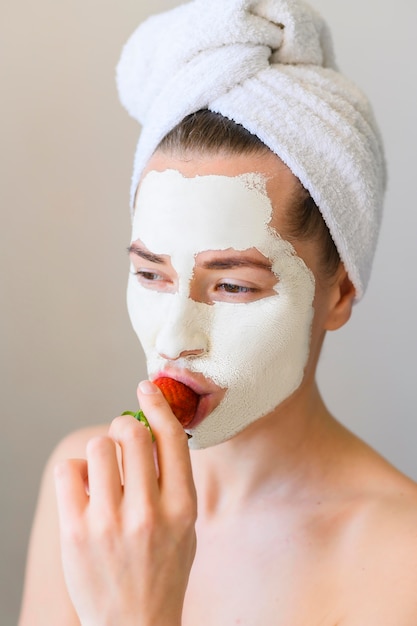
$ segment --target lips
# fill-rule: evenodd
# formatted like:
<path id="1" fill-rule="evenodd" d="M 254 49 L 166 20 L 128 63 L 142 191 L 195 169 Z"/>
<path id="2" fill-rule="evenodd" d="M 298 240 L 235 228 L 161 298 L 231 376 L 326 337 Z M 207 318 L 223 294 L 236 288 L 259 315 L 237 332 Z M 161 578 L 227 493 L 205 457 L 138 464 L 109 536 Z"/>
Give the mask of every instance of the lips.
<path id="1" fill-rule="evenodd" d="M 159 377 L 154 380 L 154 384 L 159 387 L 170 406 L 172 411 L 183 427 L 187 427 L 194 418 L 197 408 L 199 400 L 199 396 L 188 386 L 181 382 L 169 377 Z"/>
<path id="2" fill-rule="evenodd" d="M 152 378 L 153 382 L 160 388 L 171 407 L 171 409 L 186 430 L 194 428 L 218 406 L 224 396 L 225 390 L 206 378 L 201 373 L 192 373 L 184 369 L 179 369 L 172 367 L 166 367 Z M 173 392 L 170 397 L 169 389 Z M 171 396 L 176 395 L 175 400 Z"/>

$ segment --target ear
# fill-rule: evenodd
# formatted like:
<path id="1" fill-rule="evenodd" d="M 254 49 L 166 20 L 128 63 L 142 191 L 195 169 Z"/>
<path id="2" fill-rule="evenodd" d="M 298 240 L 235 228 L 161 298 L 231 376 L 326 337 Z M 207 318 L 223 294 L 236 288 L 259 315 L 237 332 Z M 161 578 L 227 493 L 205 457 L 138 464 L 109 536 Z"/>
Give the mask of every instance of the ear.
<path id="1" fill-rule="evenodd" d="M 336 278 L 330 288 L 329 307 L 325 326 L 326 330 L 335 330 L 343 326 L 350 318 L 355 297 L 355 289 L 342 263 L 341 263 L 337 271 Z"/>

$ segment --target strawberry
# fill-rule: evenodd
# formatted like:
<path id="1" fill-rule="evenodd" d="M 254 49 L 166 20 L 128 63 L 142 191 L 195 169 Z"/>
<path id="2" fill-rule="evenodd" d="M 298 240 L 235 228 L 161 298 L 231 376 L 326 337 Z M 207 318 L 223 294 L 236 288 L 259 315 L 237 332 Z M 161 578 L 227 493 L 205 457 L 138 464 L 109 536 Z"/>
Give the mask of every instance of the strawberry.
<path id="1" fill-rule="evenodd" d="M 174 414 L 183 427 L 187 427 L 194 417 L 197 408 L 199 396 L 188 386 L 169 377 L 161 377 L 153 381 L 155 385 L 159 387 L 170 406 Z"/>

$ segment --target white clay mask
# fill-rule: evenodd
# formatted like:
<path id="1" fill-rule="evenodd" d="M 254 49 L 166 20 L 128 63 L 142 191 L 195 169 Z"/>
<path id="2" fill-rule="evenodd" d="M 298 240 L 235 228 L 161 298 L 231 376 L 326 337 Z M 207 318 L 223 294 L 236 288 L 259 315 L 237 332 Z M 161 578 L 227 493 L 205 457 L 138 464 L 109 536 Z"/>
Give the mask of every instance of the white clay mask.
<path id="1" fill-rule="evenodd" d="M 245 174 L 235 177 L 212 175 L 184 178 L 177 170 L 149 171 L 138 190 L 131 242 L 139 241 L 152 253 L 169 258 L 177 277 L 176 290 L 164 291 L 142 285 L 132 271 L 128 285 L 128 309 L 132 323 L 146 354 L 149 377 L 154 379 L 167 365 L 202 375 L 226 391 L 220 404 L 196 426 L 186 431 L 191 434 L 190 447 L 196 449 L 215 445 L 231 438 L 255 421 L 270 413 L 300 386 L 308 358 L 315 288 L 313 274 L 296 254 L 291 244 L 280 237 L 270 226 L 272 207 L 266 191 L 266 180 L 261 174 Z M 190 288 L 195 272 L 196 255 L 208 251 L 246 251 L 254 248 L 270 261 L 274 287 L 270 295 L 247 302 L 224 301 L 206 302 L 191 298 Z M 192 356 L 178 356 L 191 350 Z"/>

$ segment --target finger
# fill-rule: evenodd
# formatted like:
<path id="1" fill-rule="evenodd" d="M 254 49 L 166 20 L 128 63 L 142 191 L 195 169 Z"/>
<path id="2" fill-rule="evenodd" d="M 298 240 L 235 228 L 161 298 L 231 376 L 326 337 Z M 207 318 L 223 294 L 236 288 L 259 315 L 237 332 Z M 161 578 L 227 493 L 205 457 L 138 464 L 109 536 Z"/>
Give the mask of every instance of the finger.
<path id="1" fill-rule="evenodd" d="M 55 467 L 54 472 L 55 486 L 57 498 L 58 511 L 61 529 L 66 524 L 70 524 L 81 517 L 87 507 L 89 500 L 87 493 L 87 462 L 83 459 L 70 459 L 61 462 Z"/>
<path id="2" fill-rule="evenodd" d="M 130 415 L 114 418 L 109 430 L 109 434 L 120 446 L 121 450 L 124 485 L 124 497 L 131 503 L 135 502 L 139 507 L 143 508 L 146 499 L 151 502 L 155 502 L 159 495 L 159 490 L 153 452 L 152 439 L 148 429 L 140 422 Z"/>
<path id="3" fill-rule="evenodd" d="M 92 509 L 102 511 L 103 513 L 112 510 L 118 506 L 122 497 L 122 489 L 121 480 L 117 458 L 115 442 L 109 437 L 105 436 L 98 436 L 89 440 L 87 447 L 87 453 L 89 484 L 90 501 Z"/>
<path id="4" fill-rule="evenodd" d="M 176 502 L 179 507 L 189 505 L 190 500 L 195 501 L 195 490 L 192 475 L 191 463 L 187 436 L 158 387 L 148 381 L 142 381 L 138 388 L 138 397 L 140 405 L 150 423 L 156 442 L 160 477 L 159 482 L 161 493 L 166 492 L 172 502 Z"/>

